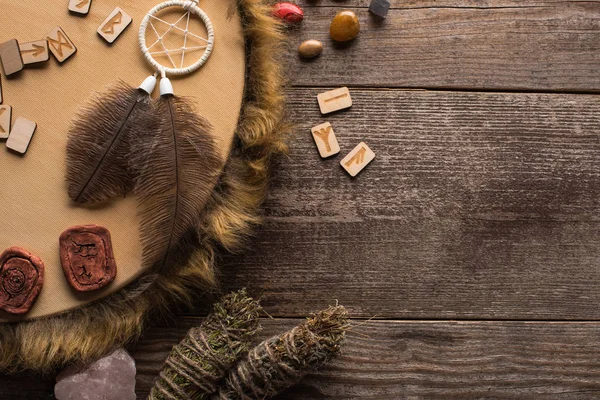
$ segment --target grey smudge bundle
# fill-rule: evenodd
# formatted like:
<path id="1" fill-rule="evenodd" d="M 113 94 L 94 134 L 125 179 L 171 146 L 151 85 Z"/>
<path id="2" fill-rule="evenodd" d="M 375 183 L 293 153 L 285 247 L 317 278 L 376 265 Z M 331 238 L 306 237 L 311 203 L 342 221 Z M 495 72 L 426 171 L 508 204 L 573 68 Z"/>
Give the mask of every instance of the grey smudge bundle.
<path id="1" fill-rule="evenodd" d="M 217 384 L 223 377 L 236 360 L 249 350 L 250 342 L 259 329 L 259 313 L 261 309 L 259 303 L 246 295 L 245 289 L 228 295 L 215 305 L 212 312 L 204 321 L 200 327 L 192 328 L 182 342 L 174 346 L 148 399 L 159 400 L 203 399 L 217 390 Z"/>
<path id="2" fill-rule="evenodd" d="M 340 351 L 342 341 L 349 327 L 348 320 L 348 314 L 345 308 L 341 306 L 336 306 L 320 312 L 315 315 L 302 324 L 283 334 L 264 341 L 252 350 L 230 371 L 213 399 L 227 400 L 240 399 L 247 400 L 273 397 L 279 393 L 297 383 L 308 373 L 312 372 L 327 362 Z"/>

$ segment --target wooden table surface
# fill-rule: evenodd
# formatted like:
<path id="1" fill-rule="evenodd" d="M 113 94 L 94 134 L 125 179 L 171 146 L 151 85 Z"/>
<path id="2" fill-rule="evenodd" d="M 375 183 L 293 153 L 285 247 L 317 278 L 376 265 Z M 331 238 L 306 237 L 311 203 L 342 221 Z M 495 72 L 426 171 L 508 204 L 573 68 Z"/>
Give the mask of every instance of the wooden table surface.
<path id="1" fill-rule="evenodd" d="M 600 1 L 516 0 L 393 0 L 388 18 L 380 23 L 367 13 L 368 0 L 300 0 L 307 16 L 300 30 L 291 32 L 289 113 L 297 127 L 289 156 L 279 161 L 265 210 L 265 222 L 242 255 L 221 257 L 223 292 L 247 286 L 274 319 L 265 318 L 263 337 L 281 332 L 312 312 L 338 301 L 349 309 L 355 323 L 342 356 L 279 398 L 283 399 L 522 398 L 592 399 L 600 397 L 600 95 Z M 149 330 L 144 340 L 131 350 L 137 362 L 139 399 L 145 398 L 168 352 L 191 326 L 200 324 L 204 307 Z M 52 399 L 53 380 L 24 376 L 0 379 L 0 399 Z M 337 11 L 347 8 L 357 11 L 363 28 L 359 38 L 348 46 L 335 45 L 328 39 L 328 24 Z M 310 135 L 310 127 L 326 121 L 333 123 L 343 152 L 336 158 L 321 161 Z M 350 110 L 325 117 L 319 115 L 316 94 L 340 86 L 349 86 L 355 104 Z M 377 153 L 377 159 L 354 180 L 339 167 L 339 160 L 363 139 Z M 314 62 L 299 61 L 294 48 L 309 37 L 325 42 L 325 52 Z"/>

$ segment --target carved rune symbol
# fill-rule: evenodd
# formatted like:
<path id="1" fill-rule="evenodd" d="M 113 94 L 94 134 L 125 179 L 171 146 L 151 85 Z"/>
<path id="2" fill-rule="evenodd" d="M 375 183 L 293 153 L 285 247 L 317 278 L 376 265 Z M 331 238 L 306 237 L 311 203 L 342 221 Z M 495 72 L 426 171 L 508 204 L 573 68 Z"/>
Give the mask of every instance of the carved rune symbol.
<path id="1" fill-rule="evenodd" d="M 96 245 L 92 243 L 90 244 L 80 244 L 74 241 L 73 242 L 77 248 L 73 253 L 78 254 L 82 257 L 87 258 L 93 258 L 97 256 L 98 252 L 94 252 L 92 251 L 96 250 Z"/>
<path id="2" fill-rule="evenodd" d="M 6 133 L 6 132 L 2 126 L 0 124 L 0 133 Z M 0 110 L 0 115 L 1 117 L 3 113 L 7 111 L 7 110 L 3 108 L 1 109 Z"/>
<path id="3" fill-rule="evenodd" d="M 111 20 L 106 23 L 106 24 L 102 29 L 103 32 L 110 35 L 114 34 L 115 30 L 115 26 L 121 24 L 122 20 L 122 13 L 119 11 Z"/>
<path id="4" fill-rule="evenodd" d="M 63 46 L 69 49 L 69 50 L 73 50 L 73 48 L 65 36 L 62 31 L 58 30 L 56 33 L 58 38 L 54 39 L 53 39 L 49 37 L 46 38 L 53 49 L 57 52 L 60 57 L 63 57 Z"/>
<path id="5" fill-rule="evenodd" d="M 96 258 L 98 252 L 95 244 L 91 243 L 92 244 L 81 244 L 74 241 L 73 242 L 78 249 L 73 252 L 86 259 L 92 258 Z M 92 273 L 88 272 L 85 265 L 77 266 L 82 271 L 78 276 L 83 277 L 92 278 Z"/>
<path id="6" fill-rule="evenodd" d="M 348 95 L 347 93 L 343 93 L 339 95 L 326 99 L 325 102 L 330 102 L 342 99 L 348 97 Z"/>
<path id="7" fill-rule="evenodd" d="M 22 54 L 32 54 L 33 57 L 37 57 L 43 53 L 44 53 L 45 49 L 45 47 L 36 44 L 32 44 L 32 49 L 24 50 L 21 51 Z"/>
<path id="8" fill-rule="evenodd" d="M 77 7 L 75 8 L 82 8 L 88 4 L 90 0 L 83 0 L 75 6 Z"/>
<path id="9" fill-rule="evenodd" d="M 352 164 L 356 164 L 359 165 L 363 163 L 365 158 L 366 149 L 363 147 L 348 161 L 346 162 L 345 166 L 349 168 Z"/>
<path id="10" fill-rule="evenodd" d="M 321 139 L 324 143 L 326 147 L 326 152 L 331 152 L 331 146 L 329 141 L 329 137 L 332 130 L 332 126 L 328 126 L 326 127 L 314 132 L 314 136 L 315 135 Z"/>

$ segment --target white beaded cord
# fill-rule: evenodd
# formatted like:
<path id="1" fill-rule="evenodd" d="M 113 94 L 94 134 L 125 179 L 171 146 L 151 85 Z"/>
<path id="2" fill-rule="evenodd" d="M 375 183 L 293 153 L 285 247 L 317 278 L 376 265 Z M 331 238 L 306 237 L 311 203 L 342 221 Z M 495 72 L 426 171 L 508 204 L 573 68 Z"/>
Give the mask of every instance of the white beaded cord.
<path id="1" fill-rule="evenodd" d="M 210 56 L 214 45 L 214 31 L 212 23 L 208 16 L 198 5 L 198 0 L 170 0 L 158 5 L 148 12 L 141 23 L 138 38 L 141 50 L 145 58 L 156 70 L 169 75 L 186 75 L 194 72 L 204 65 Z M 167 49 L 162 42 L 162 38 L 174 28 L 175 29 L 184 32 L 183 46 L 178 49 Z M 173 23 L 166 22 L 155 15 L 164 9 L 170 7 L 181 7 L 187 11 L 177 22 Z M 192 14 L 198 16 L 204 24 L 207 30 L 208 37 L 204 38 L 189 31 L 190 18 Z M 204 49 L 202 57 L 190 66 L 183 67 L 186 52 Z M 199 46 L 187 47 L 187 42 L 188 34 L 207 43 L 205 46 Z M 146 40 L 146 32 L 149 25 L 157 36 L 157 40 L 148 47 Z M 153 56 L 158 54 L 167 56 L 172 65 L 171 67 L 164 66 L 155 60 Z M 169 25 L 167 31 L 161 36 L 156 29 L 153 23 L 153 20 Z M 181 52 L 181 62 L 177 65 L 171 54 Z M 185 30 L 176 25 L 185 18 L 187 18 Z M 159 44 L 162 46 L 162 50 L 152 51 L 153 47 Z"/>

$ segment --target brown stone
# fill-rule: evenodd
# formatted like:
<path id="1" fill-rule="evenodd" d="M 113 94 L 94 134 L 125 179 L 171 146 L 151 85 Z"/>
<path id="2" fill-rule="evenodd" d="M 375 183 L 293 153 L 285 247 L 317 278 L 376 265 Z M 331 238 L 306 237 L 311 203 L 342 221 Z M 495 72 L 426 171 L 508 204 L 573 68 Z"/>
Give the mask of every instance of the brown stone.
<path id="1" fill-rule="evenodd" d="M 300 56 L 304 58 L 312 58 L 316 57 L 321 54 L 323 49 L 323 45 L 320 41 L 312 39 L 313 40 L 309 40 L 302 42 L 299 46 L 298 51 Z"/>
<path id="2" fill-rule="evenodd" d="M 355 39 L 359 33 L 360 29 L 360 24 L 357 16 L 353 11 L 345 10 L 340 12 L 334 17 L 330 26 L 330 35 L 333 40 L 340 42 L 346 42 Z"/>
<path id="3" fill-rule="evenodd" d="M 94 225 L 82 225 L 67 229 L 60 237 L 60 255 L 62 267 L 69 284 L 78 291 L 84 292 L 97 290 L 111 283 L 116 278 L 116 265 L 113 253 L 111 240 L 109 231 L 105 228 Z"/>
<path id="4" fill-rule="evenodd" d="M 0 309 L 12 314 L 25 314 L 30 310 L 37 299 L 43 285 L 44 272 L 45 266 L 41 259 L 35 256 L 26 250 L 18 247 L 12 247 L 3 252 L 0 256 Z"/>

